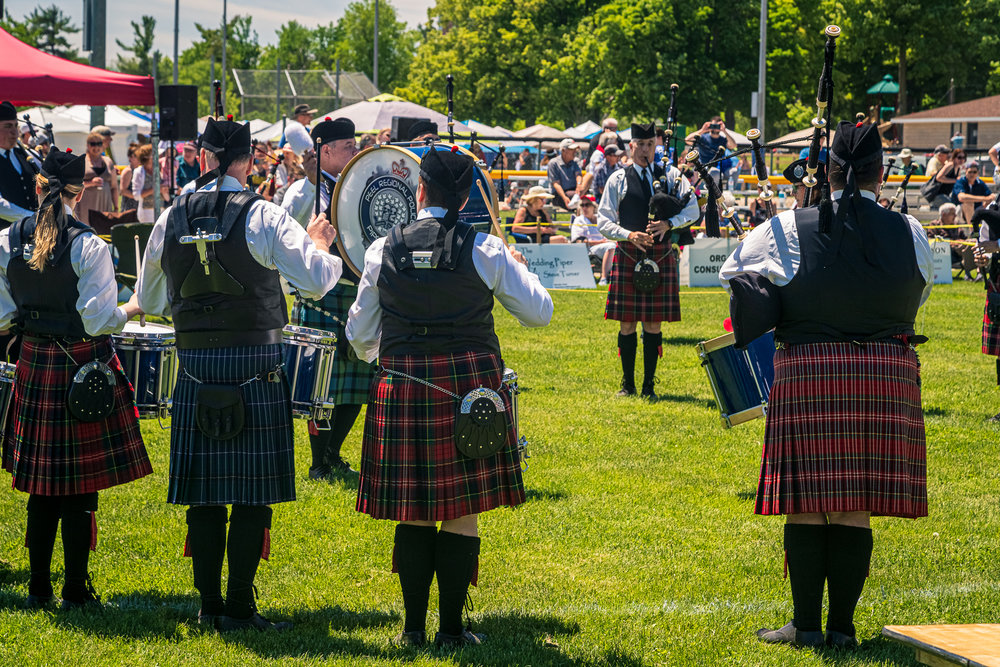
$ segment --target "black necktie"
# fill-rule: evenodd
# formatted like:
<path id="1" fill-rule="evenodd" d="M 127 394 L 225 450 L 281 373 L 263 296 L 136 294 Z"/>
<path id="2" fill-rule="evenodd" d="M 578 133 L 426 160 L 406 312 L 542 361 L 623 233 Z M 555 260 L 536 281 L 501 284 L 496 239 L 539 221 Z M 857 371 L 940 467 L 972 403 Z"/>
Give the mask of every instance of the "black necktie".
<path id="1" fill-rule="evenodd" d="M 644 196 L 647 200 L 652 197 L 652 191 L 650 183 L 648 177 L 647 171 L 644 169 L 642 172 L 641 180 Z"/>

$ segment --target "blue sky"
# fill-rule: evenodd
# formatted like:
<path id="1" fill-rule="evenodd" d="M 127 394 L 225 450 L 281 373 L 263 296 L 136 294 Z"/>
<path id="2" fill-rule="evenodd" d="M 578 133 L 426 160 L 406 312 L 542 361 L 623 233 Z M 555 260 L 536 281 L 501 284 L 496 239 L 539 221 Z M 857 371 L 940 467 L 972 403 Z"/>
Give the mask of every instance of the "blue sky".
<path id="1" fill-rule="evenodd" d="M 253 25 L 262 44 L 274 42 L 276 28 L 292 19 L 310 27 L 337 21 L 351 0 L 321 0 L 314 2 L 299 0 L 292 2 L 276 0 L 228 0 L 227 11 L 230 18 L 237 14 L 249 14 L 253 16 Z M 133 0 L 106 0 L 108 19 L 108 60 L 111 65 L 117 53 L 115 38 L 130 44 L 132 32 L 129 21 L 137 21 L 142 14 L 149 14 L 157 18 L 157 39 L 155 45 L 164 55 L 172 57 L 173 43 L 174 0 L 146 0 L 140 3 Z M 198 34 L 193 24 L 221 24 L 223 0 L 180 0 L 179 48 L 182 52 Z M 4 0 L 5 9 L 16 19 L 20 19 L 37 7 L 55 4 L 71 17 L 78 27 L 82 27 L 83 0 Z M 427 9 L 434 4 L 434 0 L 396 0 L 393 4 L 396 8 L 398 17 L 413 27 L 426 21 Z M 73 36 L 77 47 L 81 44 L 80 33 Z"/>

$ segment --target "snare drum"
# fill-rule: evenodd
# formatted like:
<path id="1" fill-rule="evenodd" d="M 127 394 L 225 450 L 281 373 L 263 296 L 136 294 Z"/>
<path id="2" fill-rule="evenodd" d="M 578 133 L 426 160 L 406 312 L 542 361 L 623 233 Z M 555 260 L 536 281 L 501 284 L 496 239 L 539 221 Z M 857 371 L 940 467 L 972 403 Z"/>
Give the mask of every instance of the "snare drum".
<path id="1" fill-rule="evenodd" d="M 0 438 L 4 437 L 8 420 L 8 416 L 13 396 L 13 390 L 16 364 L 0 362 Z"/>
<path id="2" fill-rule="evenodd" d="M 768 332 L 751 343 L 745 351 L 734 348 L 734 335 L 730 333 L 697 345 L 698 353 L 706 370 L 725 428 L 765 416 L 774 373 L 773 357 L 775 350 L 773 332 Z"/>
<path id="3" fill-rule="evenodd" d="M 527 451 L 527 439 L 520 435 L 519 427 L 518 404 L 518 396 L 520 392 L 518 385 L 518 374 L 510 368 L 505 368 L 503 376 L 503 383 L 507 388 L 510 396 L 511 406 L 511 414 L 519 457 L 522 468 L 526 470 L 528 466 L 527 461 L 530 456 Z"/>
<path id="4" fill-rule="evenodd" d="M 322 330 L 290 325 L 283 328 L 285 370 L 290 385 L 293 416 L 318 421 L 329 420 L 332 416 L 335 405 L 330 396 L 330 385 L 337 337 L 335 333 Z"/>
<path id="5" fill-rule="evenodd" d="M 176 382 L 178 365 L 176 353 L 174 329 L 167 325 L 148 323 L 143 327 L 138 321 L 128 321 L 122 332 L 112 336 L 115 349 L 124 371 L 133 387 L 136 407 L 140 418 L 165 418 L 170 416 L 173 390 Z"/>

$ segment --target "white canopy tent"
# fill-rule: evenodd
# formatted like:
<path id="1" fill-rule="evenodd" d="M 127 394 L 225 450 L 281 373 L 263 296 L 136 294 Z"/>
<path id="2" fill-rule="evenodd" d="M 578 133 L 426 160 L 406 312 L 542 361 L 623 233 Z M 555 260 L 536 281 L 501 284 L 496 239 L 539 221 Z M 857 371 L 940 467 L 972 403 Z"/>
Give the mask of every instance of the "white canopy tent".
<path id="1" fill-rule="evenodd" d="M 601 131 L 601 126 L 591 120 L 587 120 L 586 122 L 566 130 L 566 134 L 576 139 L 588 139 L 595 134 Z"/>
<path id="2" fill-rule="evenodd" d="M 56 145 L 61 149 L 71 148 L 75 152 L 81 153 L 86 151 L 86 138 L 90 131 L 90 106 L 76 105 L 71 107 L 60 106 L 52 108 L 36 107 L 21 111 L 18 115 L 19 119 L 27 114 L 33 123 L 40 126 L 51 123 Z M 150 134 L 150 124 L 116 106 L 106 106 L 106 125 L 115 132 L 112 142 L 112 152 L 117 163 L 124 164 L 129 143 L 137 140 L 139 134 Z"/>
<path id="3" fill-rule="evenodd" d="M 343 117 L 353 121 L 358 132 L 375 132 L 392 126 L 392 118 L 396 116 L 428 119 L 437 124 L 439 137 L 447 140 L 448 132 L 447 119 L 445 115 L 431 109 L 405 100 L 388 99 L 384 101 L 366 100 L 316 116 L 320 119 L 328 116 L 332 118 Z M 455 120 L 453 129 L 457 133 L 470 133 L 472 128 Z"/>

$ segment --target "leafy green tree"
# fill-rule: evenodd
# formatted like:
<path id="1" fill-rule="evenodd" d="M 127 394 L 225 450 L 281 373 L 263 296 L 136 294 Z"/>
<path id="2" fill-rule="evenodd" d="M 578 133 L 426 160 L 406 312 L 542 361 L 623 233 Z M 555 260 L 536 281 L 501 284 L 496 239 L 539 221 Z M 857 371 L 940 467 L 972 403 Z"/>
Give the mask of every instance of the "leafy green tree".
<path id="1" fill-rule="evenodd" d="M 134 21 L 130 22 L 133 32 L 133 43 L 129 45 L 116 38 L 116 44 L 121 51 L 132 54 L 131 57 L 124 57 L 120 53 L 117 57 L 117 62 L 116 66 L 119 71 L 132 74 L 147 75 L 153 75 L 153 47 L 155 36 L 156 20 L 153 16 L 143 15 L 138 23 Z"/>
<path id="2" fill-rule="evenodd" d="M 33 10 L 31 14 L 26 17 L 26 22 L 36 30 L 38 35 L 36 43 L 36 47 L 49 53 L 68 60 L 79 60 L 79 55 L 77 49 L 71 48 L 66 36 L 80 32 L 80 28 L 75 26 L 69 16 L 65 15 L 56 4 L 49 7 L 39 7 Z"/>
<path id="3" fill-rule="evenodd" d="M 6 11 L 3 20 L 0 20 L 0 26 L 17 39 L 32 46 L 36 46 L 39 37 L 40 31 L 39 27 L 31 24 L 26 20 L 17 20 L 12 17 L 9 11 Z"/>
<path id="4" fill-rule="evenodd" d="M 329 69 L 333 67 L 336 59 L 340 58 L 342 70 L 363 72 L 374 81 L 373 59 L 374 45 L 374 0 L 357 0 L 350 4 L 334 28 L 320 29 L 315 44 L 321 65 Z M 379 39 L 378 60 L 379 70 L 378 83 L 381 90 L 390 90 L 404 83 L 411 63 L 418 32 L 407 29 L 405 22 L 398 21 L 396 10 L 391 3 L 379 0 Z M 323 53 L 331 55 L 323 62 Z M 333 52 L 324 50 L 333 45 Z"/>
<path id="5" fill-rule="evenodd" d="M 198 98 L 199 114 L 204 115 L 213 111 L 214 93 L 210 77 L 211 61 L 214 55 L 216 71 L 215 76 L 220 79 L 223 75 L 221 58 L 222 32 L 220 27 L 206 27 L 196 22 L 195 26 L 199 33 L 199 38 L 180 54 L 178 61 L 179 69 L 178 82 L 184 84 L 199 85 Z M 240 98 L 231 73 L 232 69 L 253 69 L 257 67 L 260 54 L 259 36 L 252 26 L 252 16 L 236 15 L 229 21 L 227 47 L 226 98 L 224 104 L 227 112 L 238 113 Z"/>

